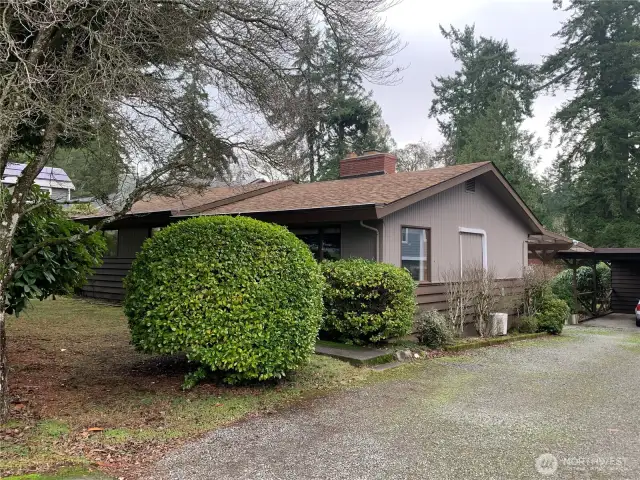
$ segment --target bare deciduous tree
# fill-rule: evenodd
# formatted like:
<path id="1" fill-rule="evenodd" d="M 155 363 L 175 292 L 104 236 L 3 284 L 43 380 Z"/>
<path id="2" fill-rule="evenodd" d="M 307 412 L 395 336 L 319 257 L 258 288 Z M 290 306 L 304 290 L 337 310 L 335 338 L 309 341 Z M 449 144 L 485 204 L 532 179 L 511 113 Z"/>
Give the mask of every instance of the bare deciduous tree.
<path id="1" fill-rule="evenodd" d="M 395 153 L 398 160 L 397 165 L 398 171 L 413 171 L 424 170 L 444 165 L 437 156 L 436 150 L 427 142 L 419 141 L 421 142 L 409 144 L 402 148 L 398 149 Z"/>
<path id="2" fill-rule="evenodd" d="M 12 257 L 12 242 L 17 226 L 26 211 L 38 207 L 27 203 L 27 194 L 36 177 L 61 146 L 80 146 L 101 141 L 113 147 L 113 161 L 122 166 L 124 177 L 133 180 L 127 196 L 111 204 L 113 214 L 90 229 L 90 233 L 125 214 L 134 202 L 148 194 L 179 195 L 185 189 L 201 189 L 212 179 L 226 176 L 229 165 L 244 151 L 258 156 L 267 150 L 262 142 L 237 123 L 228 123 L 220 111 L 240 109 L 248 116 L 284 115 L 290 90 L 289 74 L 304 24 L 321 21 L 336 31 L 360 52 L 380 52 L 393 36 L 377 15 L 394 2 L 383 0 L 3 0 L 0 6 L 0 172 L 18 155 L 27 165 L 6 202 L 0 209 L 0 295 L 6 295 L 6 288 L 19 265 L 49 244 L 78 241 L 80 237 L 46 239 L 19 258 Z M 0 310 L 0 421 L 8 417 L 8 405 L 5 312 Z M 372 54 L 362 67 L 372 79 L 390 69 L 389 56 Z"/>
<path id="3" fill-rule="evenodd" d="M 495 270 L 493 268 L 485 269 L 481 267 L 465 268 L 464 276 L 467 283 L 470 294 L 473 311 L 474 322 L 477 333 L 482 337 L 490 336 L 492 329 L 491 317 L 495 310 L 499 297 L 498 286 L 496 280 Z"/>
<path id="4" fill-rule="evenodd" d="M 463 336 L 465 321 L 471 307 L 472 293 L 468 286 L 467 273 L 468 269 L 463 269 L 451 268 L 443 273 L 443 278 L 446 289 L 446 294 L 448 309 L 447 315 L 453 329 L 458 336 Z"/>

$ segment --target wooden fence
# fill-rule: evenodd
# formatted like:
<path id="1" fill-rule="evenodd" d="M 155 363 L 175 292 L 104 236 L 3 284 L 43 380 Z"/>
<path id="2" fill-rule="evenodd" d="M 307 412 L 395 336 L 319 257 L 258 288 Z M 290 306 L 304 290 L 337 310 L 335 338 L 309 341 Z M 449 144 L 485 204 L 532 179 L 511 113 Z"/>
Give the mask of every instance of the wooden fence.
<path id="1" fill-rule="evenodd" d="M 446 283 L 433 283 L 431 284 L 424 284 L 417 287 L 416 292 L 417 303 L 420 309 L 446 311 L 448 307 L 447 302 L 446 287 Z M 497 280 L 498 286 L 498 293 L 503 301 L 510 303 L 509 299 L 522 295 L 524 290 L 522 278 L 516 279 L 503 279 Z"/>

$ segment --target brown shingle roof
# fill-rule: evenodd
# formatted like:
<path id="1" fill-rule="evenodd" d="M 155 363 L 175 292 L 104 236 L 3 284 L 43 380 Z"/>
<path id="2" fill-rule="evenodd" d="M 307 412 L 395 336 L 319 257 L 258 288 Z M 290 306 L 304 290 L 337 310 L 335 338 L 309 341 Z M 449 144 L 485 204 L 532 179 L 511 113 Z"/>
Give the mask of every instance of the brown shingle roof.
<path id="1" fill-rule="evenodd" d="M 156 196 L 135 203 L 129 213 L 133 214 L 146 213 L 162 211 L 178 211 L 187 210 L 207 204 L 227 199 L 250 192 L 255 192 L 284 182 L 266 182 L 263 183 L 224 187 L 213 187 L 200 192 L 193 191 L 187 192 L 179 197 L 168 197 Z"/>
<path id="2" fill-rule="evenodd" d="M 482 162 L 413 172 L 403 172 L 392 174 L 353 178 L 304 184 L 294 184 L 240 201 L 202 211 L 204 215 L 266 212 L 298 210 L 363 205 L 386 205 L 486 165 L 491 162 Z"/>
<path id="3" fill-rule="evenodd" d="M 214 203 L 232 199 L 233 197 L 242 196 L 249 193 L 259 194 L 261 189 L 268 191 L 279 186 L 283 186 L 292 182 L 286 181 L 278 181 L 276 182 L 270 182 L 254 183 L 245 185 L 222 187 L 212 187 L 200 192 L 193 190 L 184 192 L 180 196 L 172 197 L 155 195 L 143 200 L 136 202 L 128 214 L 133 215 L 167 211 L 172 212 L 177 212 L 192 209 Z M 75 216 L 76 219 L 82 219 L 95 217 L 98 218 L 108 216 L 114 213 L 102 207 L 96 214 Z"/>

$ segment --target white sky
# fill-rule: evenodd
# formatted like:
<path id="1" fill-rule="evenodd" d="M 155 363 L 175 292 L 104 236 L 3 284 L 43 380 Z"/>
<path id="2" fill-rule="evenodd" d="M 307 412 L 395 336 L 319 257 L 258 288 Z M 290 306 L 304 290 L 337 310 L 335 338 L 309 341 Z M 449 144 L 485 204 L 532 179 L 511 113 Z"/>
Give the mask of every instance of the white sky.
<path id="1" fill-rule="evenodd" d="M 389 26 L 398 33 L 408 45 L 396 58 L 398 64 L 407 67 L 403 74 L 403 82 L 397 86 L 373 86 L 374 98 L 381 106 L 385 120 L 390 126 L 394 137 L 399 146 L 424 139 L 436 146 L 441 142 L 435 119 L 427 118 L 433 95 L 430 82 L 434 80 L 436 75 L 452 74 L 457 69 L 449 50 L 449 44 L 439 33 L 439 24 L 461 28 L 468 24 L 476 24 L 476 34 L 507 40 L 512 48 L 516 49 L 521 60 L 528 63 L 540 63 L 543 56 L 554 52 L 559 41 L 551 35 L 559 29 L 567 13 L 553 9 L 552 0 L 405 0 L 384 14 Z M 536 132 L 546 143 L 548 139 L 548 120 L 553 112 L 567 96 L 561 93 L 557 97 L 547 96 L 537 98 L 534 108 L 534 117 L 525 123 L 525 128 Z M 541 173 L 554 159 L 556 148 L 543 148 L 539 153 L 542 161 L 536 170 Z"/>

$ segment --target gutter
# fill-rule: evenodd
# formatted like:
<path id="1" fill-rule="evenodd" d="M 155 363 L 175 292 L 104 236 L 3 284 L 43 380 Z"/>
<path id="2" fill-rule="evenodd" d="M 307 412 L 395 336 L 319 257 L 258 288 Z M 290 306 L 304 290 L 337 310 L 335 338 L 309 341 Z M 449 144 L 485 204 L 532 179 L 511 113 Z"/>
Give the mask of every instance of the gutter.
<path id="1" fill-rule="evenodd" d="M 367 225 L 361 220 L 359 225 L 366 229 L 373 231 L 376 233 L 376 261 L 378 262 L 380 257 L 379 253 L 379 238 L 380 234 L 378 229 L 371 226 Z"/>

